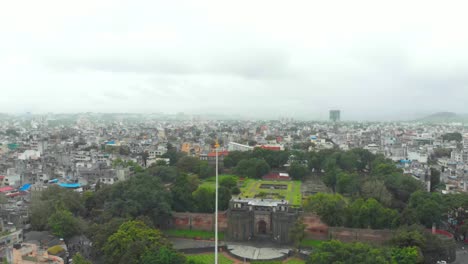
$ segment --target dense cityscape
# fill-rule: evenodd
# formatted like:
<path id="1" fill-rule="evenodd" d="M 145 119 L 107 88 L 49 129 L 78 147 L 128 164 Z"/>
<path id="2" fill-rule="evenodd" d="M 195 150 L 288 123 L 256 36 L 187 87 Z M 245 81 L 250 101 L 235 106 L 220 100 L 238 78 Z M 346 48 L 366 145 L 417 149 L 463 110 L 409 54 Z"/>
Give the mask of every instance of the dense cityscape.
<path id="1" fill-rule="evenodd" d="M 175 115 L 153 114 L 44 114 L 2 115 L 0 123 L 0 162 L 2 233 L 2 256 L 7 263 L 131 263 L 209 263 L 213 253 L 216 160 L 219 166 L 219 227 L 222 264 L 243 261 L 287 260 L 291 263 L 332 263 L 329 250 L 359 263 L 433 263 L 439 261 L 464 261 L 461 247 L 468 231 L 467 197 L 468 130 L 463 122 L 431 122 L 427 120 L 408 122 L 340 122 L 340 110 L 331 110 L 329 121 L 296 121 L 290 118 L 251 121 L 215 120 L 180 113 Z"/>
<path id="2" fill-rule="evenodd" d="M 31 1 L 0 1 L 0 264 L 440 264 L 468 264 L 468 62 L 467 1 L 396 0 L 392 1 L 359 0 L 355 1 L 184 0 L 180 1 L 129 0 Z"/>

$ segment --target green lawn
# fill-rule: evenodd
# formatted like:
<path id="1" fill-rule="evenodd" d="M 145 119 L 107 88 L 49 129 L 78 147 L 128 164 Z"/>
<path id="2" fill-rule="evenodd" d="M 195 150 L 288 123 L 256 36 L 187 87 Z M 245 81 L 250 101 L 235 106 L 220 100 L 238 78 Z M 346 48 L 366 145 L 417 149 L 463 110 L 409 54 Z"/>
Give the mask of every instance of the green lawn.
<path id="1" fill-rule="evenodd" d="M 249 179 L 245 180 L 243 185 L 241 188 L 241 192 L 240 197 L 245 198 L 253 198 L 257 195 L 261 193 L 267 193 L 277 195 L 278 199 L 284 199 L 288 201 L 291 205 L 296 206 L 302 206 L 302 196 L 300 191 L 301 185 L 301 181 L 273 181 L 255 180 Z M 287 185 L 287 189 L 282 190 L 278 189 L 262 189 L 259 187 L 263 184 L 283 184 Z"/>
<path id="2" fill-rule="evenodd" d="M 249 263 L 254 264 L 285 264 L 283 263 L 290 264 L 304 264 L 306 263 L 302 260 L 298 259 L 289 259 L 284 262 L 282 261 L 254 261 Z"/>
<path id="3" fill-rule="evenodd" d="M 202 181 L 202 182 L 199 187 L 207 187 L 213 189 L 215 189 L 215 184 L 216 180 L 215 177 L 211 177 Z M 219 176 L 219 180 L 220 182 L 223 178 L 232 177 L 236 177 L 234 178 L 238 179 L 238 176 L 226 174 L 222 174 L 220 175 Z"/>
<path id="4" fill-rule="evenodd" d="M 173 229 L 169 230 L 165 230 L 164 233 L 169 236 L 173 237 L 186 238 L 198 238 L 206 240 L 214 239 L 215 235 L 216 234 L 212 231 L 192 230 L 178 230 Z M 219 240 L 224 240 L 224 235 L 223 231 L 218 233 Z"/>
<path id="5" fill-rule="evenodd" d="M 305 264 L 305 261 L 298 259 L 289 259 L 291 260 L 288 260 L 285 262 L 282 263 L 293 264 Z"/>
<path id="6" fill-rule="evenodd" d="M 196 262 L 194 263 L 201 264 L 212 264 L 215 262 L 214 257 L 214 253 L 208 253 L 210 254 L 206 254 L 188 255 L 186 256 L 188 260 L 192 260 Z M 218 254 L 218 256 L 219 264 L 230 264 L 234 263 L 233 261 L 227 258 L 223 255 L 222 254 Z"/>
<path id="7" fill-rule="evenodd" d="M 301 247 L 313 248 L 317 247 L 326 241 L 321 240 L 305 239 L 300 243 Z"/>

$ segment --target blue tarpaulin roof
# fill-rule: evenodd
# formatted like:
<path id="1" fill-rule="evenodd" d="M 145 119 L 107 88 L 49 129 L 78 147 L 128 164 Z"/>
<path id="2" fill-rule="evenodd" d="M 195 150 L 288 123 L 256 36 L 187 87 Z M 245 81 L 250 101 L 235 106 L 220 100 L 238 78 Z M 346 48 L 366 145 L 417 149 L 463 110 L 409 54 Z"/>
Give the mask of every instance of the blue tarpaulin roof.
<path id="1" fill-rule="evenodd" d="M 80 188 L 81 186 L 81 184 L 79 183 L 58 183 L 59 186 L 66 188 Z"/>
<path id="2" fill-rule="evenodd" d="M 53 179 L 48 182 L 50 183 L 57 183 L 58 181 L 58 179 Z"/>
<path id="3" fill-rule="evenodd" d="M 31 188 L 31 184 L 27 183 L 28 184 L 24 184 L 21 188 L 20 186 L 19 191 L 26 191 L 30 189 Z"/>

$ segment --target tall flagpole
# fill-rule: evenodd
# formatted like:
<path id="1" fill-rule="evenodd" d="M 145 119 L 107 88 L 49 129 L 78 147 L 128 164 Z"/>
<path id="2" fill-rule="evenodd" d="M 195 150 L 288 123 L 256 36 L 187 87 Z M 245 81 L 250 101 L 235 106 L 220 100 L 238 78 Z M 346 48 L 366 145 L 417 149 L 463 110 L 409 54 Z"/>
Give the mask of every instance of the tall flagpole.
<path id="1" fill-rule="evenodd" d="M 218 264 L 218 151 L 219 145 L 217 139 L 215 144 L 216 164 L 216 181 L 215 190 L 216 188 L 215 195 L 215 264 Z"/>

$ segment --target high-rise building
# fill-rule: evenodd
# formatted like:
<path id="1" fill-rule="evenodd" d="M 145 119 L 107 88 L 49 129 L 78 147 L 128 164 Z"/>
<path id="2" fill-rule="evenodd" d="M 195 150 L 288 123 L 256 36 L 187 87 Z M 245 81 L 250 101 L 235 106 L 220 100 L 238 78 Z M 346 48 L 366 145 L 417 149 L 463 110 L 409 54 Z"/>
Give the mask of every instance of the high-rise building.
<path id="1" fill-rule="evenodd" d="M 335 122 L 339 122 L 340 120 L 340 110 L 330 110 L 329 115 L 329 117 L 330 121 Z"/>

